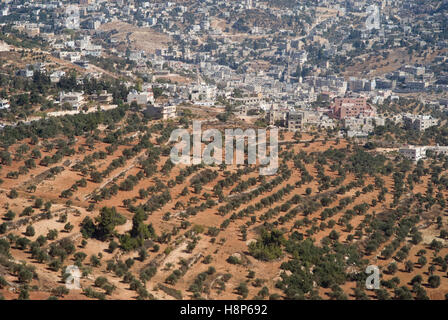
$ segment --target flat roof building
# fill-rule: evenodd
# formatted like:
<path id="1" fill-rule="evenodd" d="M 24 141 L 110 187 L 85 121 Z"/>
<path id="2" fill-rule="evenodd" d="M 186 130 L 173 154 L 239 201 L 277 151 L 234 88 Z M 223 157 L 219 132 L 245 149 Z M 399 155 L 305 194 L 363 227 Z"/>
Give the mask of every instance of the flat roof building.
<path id="1" fill-rule="evenodd" d="M 332 111 L 333 116 L 341 120 L 350 117 L 359 117 L 357 116 L 371 117 L 376 116 L 376 108 L 373 107 L 367 104 L 367 99 L 363 97 L 361 98 L 335 98 L 334 102 L 332 103 L 330 107 Z"/>
<path id="2" fill-rule="evenodd" d="M 399 153 L 403 155 L 405 157 L 411 160 L 416 162 L 422 159 L 426 158 L 426 153 L 427 147 L 423 146 L 408 146 L 399 149 Z"/>

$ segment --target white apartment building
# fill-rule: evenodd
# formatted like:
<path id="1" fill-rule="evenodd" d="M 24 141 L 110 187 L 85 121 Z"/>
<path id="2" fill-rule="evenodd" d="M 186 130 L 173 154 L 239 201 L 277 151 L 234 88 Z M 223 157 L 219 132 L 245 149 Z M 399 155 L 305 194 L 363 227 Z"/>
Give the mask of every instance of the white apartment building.
<path id="1" fill-rule="evenodd" d="M 127 97 L 127 103 L 130 104 L 135 101 L 138 105 L 145 105 L 149 103 L 153 104 L 154 102 L 154 95 L 151 87 L 147 86 L 142 92 L 139 92 L 135 90 L 130 91 Z"/>
<path id="2" fill-rule="evenodd" d="M 64 92 L 60 92 L 59 99 L 59 101 L 61 106 L 66 103 L 68 103 L 73 109 L 74 110 L 79 110 L 84 101 L 83 92 L 70 92 L 66 93 Z"/>
<path id="3" fill-rule="evenodd" d="M 76 30 L 80 29 L 80 16 L 79 7 L 75 5 L 68 5 L 65 10 L 64 20 L 64 24 L 65 28 L 70 29 Z"/>
<path id="4" fill-rule="evenodd" d="M 161 111 L 163 121 L 164 120 L 171 119 L 176 117 L 176 110 L 177 110 L 176 106 L 170 105 L 168 106 L 164 106 L 160 107 L 163 109 Z"/>
<path id="5" fill-rule="evenodd" d="M 195 85 L 190 88 L 190 93 L 189 91 L 190 99 L 190 100 L 195 101 L 214 101 L 216 97 L 217 88 L 214 86 L 212 86 L 201 84 L 197 85 Z"/>
<path id="6" fill-rule="evenodd" d="M 0 99 L 0 110 L 5 109 L 9 109 L 10 107 L 9 101 L 5 99 Z"/>
<path id="7" fill-rule="evenodd" d="M 367 132 L 371 132 L 374 130 L 375 126 L 384 126 L 385 124 L 385 118 L 379 117 L 351 117 L 343 119 L 344 127 L 347 129 L 357 131 Z"/>
<path id="8" fill-rule="evenodd" d="M 441 155 L 447 156 L 448 154 L 448 146 L 440 146 L 436 145 L 438 146 L 410 146 L 404 147 L 399 149 L 400 154 L 404 155 L 407 158 L 416 162 L 421 159 L 425 159 L 427 151 L 430 151 L 438 155 L 443 154 Z"/>
<path id="9" fill-rule="evenodd" d="M 433 116 L 427 115 L 415 115 L 407 114 L 403 116 L 403 121 L 406 128 L 422 131 L 424 131 L 430 127 L 438 125 L 438 119 L 431 117 Z"/>
<path id="10" fill-rule="evenodd" d="M 425 146 L 408 146 L 399 149 L 399 153 L 403 155 L 405 157 L 411 160 L 416 162 L 422 159 L 426 158 L 426 153 L 427 147 Z"/>
<path id="11" fill-rule="evenodd" d="M 262 94 L 261 93 L 257 93 L 259 94 L 244 97 L 240 98 L 233 98 L 229 99 L 231 100 L 238 103 L 238 102 L 244 105 L 257 105 L 263 102 L 264 102 L 264 98 Z"/>
<path id="12" fill-rule="evenodd" d="M 54 72 L 50 75 L 50 81 L 53 83 L 58 83 L 62 77 L 66 75 L 66 72 L 61 70 L 58 70 Z"/>

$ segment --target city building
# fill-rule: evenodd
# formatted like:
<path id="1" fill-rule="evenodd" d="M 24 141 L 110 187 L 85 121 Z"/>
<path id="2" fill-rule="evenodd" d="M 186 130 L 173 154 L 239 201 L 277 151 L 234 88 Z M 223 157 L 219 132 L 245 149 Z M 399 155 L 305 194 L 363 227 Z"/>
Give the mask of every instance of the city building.
<path id="1" fill-rule="evenodd" d="M 139 105 L 145 105 L 149 103 L 153 104 L 154 102 L 154 95 L 151 86 L 147 86 L 142 92 L 139 92 L 135 90 L 130 91 L 127 97 L 127 103 L 132 104 L 130 103 L 135 102 Z"/>
<path id="2" fill-rule="evenodd" d="M 81 92 L 70 92 L 66 93 L 64 92 L 60 92 L 59 99 L 60 105 L 69 104 L 72 108 L 74 110 L 79 110 L 79 109 L 82 105 L 84 101 L 83 93 Z"/>
<path id="3" fill-rule="evenodd" d="M 403 155 L 405 157 L 411 160 L 416 162 L 422 159 L 426 158 L 426 153 L 427 147 L 423 146 L 408 146 L 399 149 L 399 153 Z"/>
<path id="4" fill-rule="evenodd" d="M 58 83 L 62 77 L 66 75 L 66 72 L 61 70 L 58 70 L 54 72 L 50 75 L 50 81 L 53 83 Z"/>
<path id="5" fill-rule="evenodd" d="M 91 96 L 93 100 L 98 101 L 96 102 L 107 104 L 112 103 L 113 99 L 113 97 L 112 93 L 108 93 L 105 89 L 98 94 L 94 94 Z"/>
<path id="6" fill-rule="evenodd" d="M 189 96 L 190 94 L 190 100 L 195 102 L 198 101 L 214 101 L 216 98 L 216 87 L 202 84 L 198 84 L 193 86 L 190 88 Z"/>
<path id="7" fill-rule="evenodd" d="M 287 127 L 289 131 L 295 131 L 302 130 L 303 128 L 304 116 L 303 112 L 300 112 L 292 111 L 288 113 L 287 118 Z"/>
<path id="8" fill-rule="evenodd" d="M 145 110 L 145 114 L 150 117 L 153 118 L 165 120 L 172 119 L 176 117 L 176 110 L 177 110 L 176 106 L 172 105 L 166 105 L 160 106 L 148 105 L 147 109 Z"/>
<path id="9" fill-rule="evenodd" d="M 438 119 L 431 117 L 433 116 L 427 115 L 415 115 L 407 114 L 403 116 L 403 121 L 405 128 L 410 129 L 412 129 L 420 131 L 424 131 L 430 127 L 438 125 Z"/>
<path id="10" fill-rule="evenodd" d="M 361 116 L 368 117 L 372 117 L 376 116 L 376 108 L 367 104 L 367 99 L 363 97 L 359 98 L 335 98 L 334 102 L 330 106 L 331 112 L 334 117 L 340 120 L 350 117 L 356 117 Z"/>
<path id="11" fill-rule="evenodd" d="M 366 132 L 368 133 L 373 131 L 376 125 L 377 126 L 384 126 L 385 124 L 385 118 L 379 117 L 351 117 L 343 119 L 343 124 L 346 129 L 356 131 Z"/>

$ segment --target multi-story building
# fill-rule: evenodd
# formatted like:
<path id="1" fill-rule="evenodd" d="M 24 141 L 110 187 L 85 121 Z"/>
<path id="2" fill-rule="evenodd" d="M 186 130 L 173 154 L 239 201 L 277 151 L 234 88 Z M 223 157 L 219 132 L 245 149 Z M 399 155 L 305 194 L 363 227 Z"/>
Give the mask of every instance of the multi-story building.
<path id="1" fill-rule="evenodd" d="M 426 157 L 426 153 L 427 147 L 423 146 L 408 146 L 399 149 L 399 153 L 403 155 L 405 157 L 413 161 L 420 161 L 418 160 L 423 159 Z"/>
<path id="2" fill-rule="evenodd" d="M 27 69 L 24 69 L 17 71 L 17 75 L 20 76 L 29 78 L 33 77 L 34 73 L 34 71 L 30 69 L 26 68 Z"/>
<path id="3" fill-rule="evenodd" d="M 50 75 L 50 81 L 53 83 L 58 83 L 62 77 L 66 75 L 66 72 L 61 70 L 58 70 L 54 72 Z"/>
<path id="4" fill-rule="evenodd" d="M 64 92 L 60 92 L 59 99 L 60 105 L 69 104 L 72 108 L 74 110 L 79 110 L 84 101 L 83 93 L 81 92 L 70 92 L 66 93 L 63 91 Z"/>
<path id="5" fill-rule="evenodd" d="M 403 121 L 405 128 L 412 129 L 420 131 L 424 131 L 430 127 L 438 125 L 438 119 L 431 117 L 433 116 L 427 115 L 415 115 L 407 114 L 403 116 Z"/>
<path id="6" fill-rule="evenodd" d="M 287 127 L 289 131 L 296 131 L 301 130 L 303 129 L 304 121 L 304 112 L 290 111 L 287 116 Z"/>
<path id="7" fill-rule="evenodd" d="M 330 106 L 333 116 L 341 120 L 350 117 L 356 117 L 360 116 L 367 117 L 372 117 L 376 116 L 376 108 L 367 104 L 367 99 L 363 97 L 359 98 L 336 98 Z"/>
<path id="8" fill-rule="evenodd" d="M 352 117 L 348 118 L 345 118 L 343 121 L 344 127 L 349 130 L 359 131 L 364 132 L 372 132 L 376 125 L 377 126 L 384 126 L 385 124 L 385 118 L 379 117 Z"/>
<path id="9" fill-rule="evenodd" d="M 286 125 L 287 117 L 290 110 L 286 108 L 279 108 L 276 106 L 272 106 L 268 112 L 267 113 L 267 120 L 270 125 L 278 125 L 276 124 L 282 125 L 280 126 Z"/>
<path id="10" fill-rule="evenodd" d="M 64 23 L 65 28 L 70 29 L 76 30 L 80 29 L 80 16 L 79 7 L 75 5 L 69 5 L 65 8 Z"/>
<path id="11" fill-rule="evenodd" d="M 216 94 L 217 90 L 215 86 L 211 86 L 202 84 L 198 84 L 191 87 L 189 92 L 190 100 L 195 102 L 198 101 L 214 101 L 216 98 Z"/>
<path id="12" fill-rule="evenodd" d="M 145 111 L 146 115 L 147 115 L 153 118 L 166 120 L 171 119 L 176 117 L 176 110 L 177 110 L 176 106 L 172 105 L 168 105 L 158 106 L 149 105 Z"/>
<path id="13" fill-rule="evenodd" d="M 144 88 L 143 92 L 139 92 L 135 90 L 130 91 L 127 97 L 127 103 L 131 103 L 135 101 L 138 105 L 145 105 L 149 103 L 153 104 L 154 102 L 154 95 L 151 87 L 149 86 L 145 88 Z"/>
<path id="14" fill-rule="evenodd" d="M 40 29 L 38 25 L 29 23 L 25 25 L 24 31 L 27 35 L 29 37 L 35 37 L 39 35 L 40 33 Z"/>
<path id="15" fill-rule="evenodd" d="M 98 94 L 93 94 L 91 98 L 100 103 L 104 103 L 108 104 L 112 102 L 113 100 L 113 96 L 112 94 L 107 92 L 107 90 L 103 90 Z"/>
<path id="16" fill-rule="evenodd" d="M 264 96 L 260 93 L 257 94 L 245 97 L 239 98 L 232 98 L 229 100 L 236 102 L 236 103 L 240 103 L 246 105 L 254 105 L 259 104 L 264 101 L 263 97 Z"/>
<path id="17" fill-rule="evenodd" d="M 416 162 L 427 157 L 427 153 L 428 151 L 434 153 L 432 154 L 448 156 L 448 146 L 440 146 L 436 145 L 438 146 L 407 146 L 399 149 L 399 153 L 403 155 L 405 157 L 411 160 Z"/>

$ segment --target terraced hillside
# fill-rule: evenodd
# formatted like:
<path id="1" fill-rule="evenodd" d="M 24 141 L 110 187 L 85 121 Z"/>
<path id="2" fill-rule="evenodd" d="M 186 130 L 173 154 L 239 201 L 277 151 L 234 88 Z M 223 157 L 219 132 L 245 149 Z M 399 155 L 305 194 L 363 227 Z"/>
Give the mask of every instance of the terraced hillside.
<path id="1" fill-rule="evenodd" d="M 434 157 L 415 164 L 396 156 L 386 156 L 350 141 L 323 136 L 319 140 L 305 134 L 300 138 L 287 132 L 280 135 L 279 171 L 274 176 L 260 176 L 257 165 L 224 166 L 184 165 L 174 166 L 168 158 L 171 146 L 168 142 L 172 129 L 191 123 L 191 118 L 181 118 L 182 123 L 149 121 L 124 107 L 102 113 L 85 114 L 5 129 L 2 133 L 0 210 L 0 292 L 7 299 L 23 298 L 44 299 L 51 297 L 70 299 L 233 299 L 241 298 L 278 299 L 443 299 L 448 292 L 447 269 L 448 264 L 446 199 L 448 183 L 448 160 L 444 157 Z M 369 264 L 379 266 L 382 277 L 380 290 L 365 290 L 366 268 Z M 66 290 L 64 270 L 69 265 L 76 265 L 81 271 L 81 289 Z"/>

